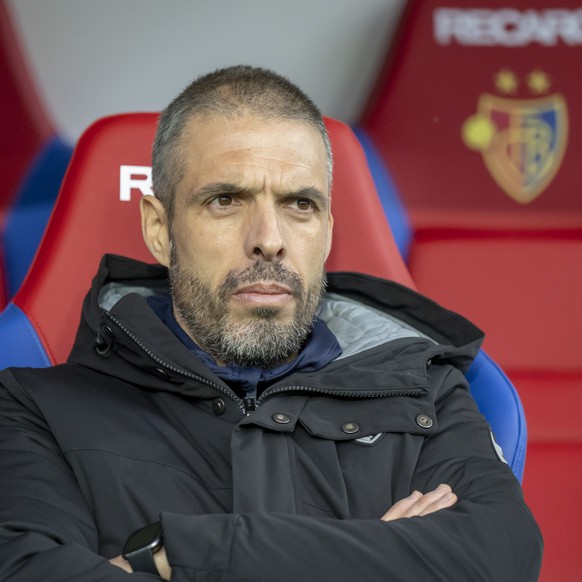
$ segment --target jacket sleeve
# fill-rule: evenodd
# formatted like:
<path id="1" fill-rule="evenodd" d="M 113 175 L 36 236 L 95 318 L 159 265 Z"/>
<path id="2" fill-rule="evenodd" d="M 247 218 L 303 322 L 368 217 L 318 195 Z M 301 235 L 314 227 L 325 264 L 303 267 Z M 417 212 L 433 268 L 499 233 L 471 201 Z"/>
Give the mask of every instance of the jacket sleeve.
<path id="1" fill-rule="evenodd" d="M 34 403 L 21 391 L 17 399 L 0 385 L 0 580 L 7 582 L 64 582 L 68 581 L 83 582 L 136 580 L 153 581 L 161 578 L 147 574 L 129 574 L 109 563 L 108 559 L 98 554 L 98 535 L 91 512 L 83 498 L 70 468 L 63 457 Z"/>
<path id="2" fill-rule="evenodd" d="M 230 582 L 268 582 L 381 580 L 398 581 L 418 580 L 519 581 L 537 581 L 541 564 L 542 542 L 538 527 L 524 502 L 520 486 L 509 468 L 496 457 L 489 435 L 488 427 L 480 415 L 459 370 L 447 369 L 436 404 L 440 430 L 435 436 L 426 439 L 413 480 L 413 488 L 427 492 L 442 482 L 451 484 L 460 499 L 454 507 L 426 516 L 392 521 L 347 519 L 339 520 L 275 514 L 185 516 L 167 513 L 162 515 L 166 549 L 173 572 L 172 580 L 181 581 L 223 580 Z"/>

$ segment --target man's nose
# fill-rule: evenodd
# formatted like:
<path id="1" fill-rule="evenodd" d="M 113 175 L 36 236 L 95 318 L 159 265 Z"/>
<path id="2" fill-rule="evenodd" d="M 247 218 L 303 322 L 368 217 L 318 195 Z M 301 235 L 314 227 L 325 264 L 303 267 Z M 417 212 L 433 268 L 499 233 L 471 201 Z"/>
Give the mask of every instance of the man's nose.
<path id="1" fill-rule="evenodd" d="M 249 224 L 246 241 L 247 251 L 249 258 L 256 259 L 263 259 L 269 261 L 280 260 L 284 258 L 286 250 L 280 217 L 274 204 L 256 204 L 250 213 L 249 220 Z"/>

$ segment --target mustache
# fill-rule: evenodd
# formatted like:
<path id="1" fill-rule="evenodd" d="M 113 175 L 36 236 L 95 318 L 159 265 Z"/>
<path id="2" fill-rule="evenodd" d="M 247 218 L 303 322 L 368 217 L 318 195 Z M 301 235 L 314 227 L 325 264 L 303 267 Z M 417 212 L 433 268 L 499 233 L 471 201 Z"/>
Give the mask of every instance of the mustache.
<path id="1" fill-rule="evenodd" d="M 228 272 L 223 282 L 220 286 L 219 293 L 220 298 L 225 300 L 240 286 L 246 284 L 251 284 L 266 280 L 272 281 L 289 287 L 292 293 L 296 297 L 301 296 L 304 292 L 304 286 L 301 277 L 296 273 L 289 270 L 280 263 L 266 263 L 258 261 L 241 270 L 234 269 Z"/>

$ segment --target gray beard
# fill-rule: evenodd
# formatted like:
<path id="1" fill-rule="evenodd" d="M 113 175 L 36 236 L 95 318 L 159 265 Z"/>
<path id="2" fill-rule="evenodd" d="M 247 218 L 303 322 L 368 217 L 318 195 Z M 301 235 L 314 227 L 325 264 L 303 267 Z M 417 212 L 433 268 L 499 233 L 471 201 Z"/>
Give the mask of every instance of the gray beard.
<path id="1" fill-rule="evenodd" d="M 325 272 L 313 286 L 306 290 L 300 277 L 295 273 L 289 271 L 279 263 L 267 263 L 259 260 L 241 271 L 232 270 L 228 273 L 216 292 L 179 265 L 173 245 L 169 273 L 173 303 L 177 313 L 186 326 L 186 330 L 199 346 L 210 354 L 216 362 L 244 367 L 271 368 L 288 360 L 298 352 L 312 329 L 316 312 L 327 284 Z M 233 321 L 228 306 L 233 290 L 244 284 L 251 284 L 262 280 L 268 280 L 283 284 L 290 288 L 296 301 L 296 311 L 291 322 L 284 323 L 277 321 L 278 308 L 258 307 L 250 311 L 250 320 L 243 322 Z"/>

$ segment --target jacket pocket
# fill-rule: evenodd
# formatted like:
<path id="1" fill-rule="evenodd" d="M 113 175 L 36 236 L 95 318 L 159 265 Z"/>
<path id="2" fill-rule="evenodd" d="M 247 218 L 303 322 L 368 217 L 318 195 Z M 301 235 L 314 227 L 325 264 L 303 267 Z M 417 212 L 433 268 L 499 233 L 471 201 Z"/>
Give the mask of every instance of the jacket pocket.
<path id="1" fill-rule="evenodd" d="M 433 402 L 424 397 L 396 396 L 375 398 L 353 399 L 311 398 L 299 415 L 299 423 L 313 436 L 338 441 L 362 439 L 384 433 L 403 433 L 430 436 L 438 432 L 438 423 Z"/>

